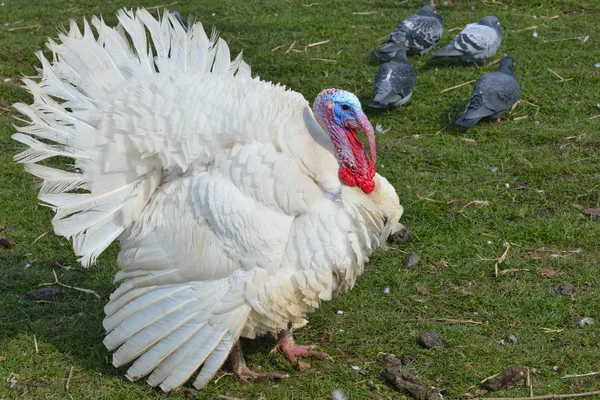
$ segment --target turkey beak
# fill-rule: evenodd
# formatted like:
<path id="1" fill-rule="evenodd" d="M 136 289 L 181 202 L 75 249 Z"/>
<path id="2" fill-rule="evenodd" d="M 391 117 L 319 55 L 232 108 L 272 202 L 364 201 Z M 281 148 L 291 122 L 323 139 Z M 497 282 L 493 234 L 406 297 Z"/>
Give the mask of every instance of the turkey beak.
<path id="1" fill-rule="evenodd" d="M 367 137 L 369 142 L 371 160 L 374 166 L 376 163 L 376 148 L 374 130 L 369 120 L 362 110 L 356 111 L 356 118 L 359 126 L 363 131 Z"/>

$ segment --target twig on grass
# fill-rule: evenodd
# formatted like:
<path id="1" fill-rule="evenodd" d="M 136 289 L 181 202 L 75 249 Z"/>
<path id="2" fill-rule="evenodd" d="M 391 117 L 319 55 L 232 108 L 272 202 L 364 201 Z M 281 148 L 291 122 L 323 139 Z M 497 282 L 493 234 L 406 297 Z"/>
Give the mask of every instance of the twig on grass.
<path id="1" fill-rule="evenodd" d="M 37 286 L 48 286 L 57 284 L 57 285 L 71 289 L 72 289 L 92 294 L 98 298 L 99 300 L 101 297 L 95 291 L 88 289 L 71 286 L 64 284 L 60 282 L 59 281 L 57 277 L 56 271 L 53 268 L 52 271 L 54 276 L 55 282 L 49 283 L 43 283 Z"/>

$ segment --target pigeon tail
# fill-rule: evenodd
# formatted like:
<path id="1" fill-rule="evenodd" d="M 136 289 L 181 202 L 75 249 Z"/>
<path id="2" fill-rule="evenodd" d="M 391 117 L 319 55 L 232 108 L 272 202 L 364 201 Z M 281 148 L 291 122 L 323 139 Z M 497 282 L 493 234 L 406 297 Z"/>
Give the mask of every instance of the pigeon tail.
<path id="1" fill-rule="evenodd" d="M 464 115 L 463 114 L 455 123 L 456 125 L 469 129 L 476 125 L 480 120 L 481 118 L 468 119 L 464 117 Z"/>

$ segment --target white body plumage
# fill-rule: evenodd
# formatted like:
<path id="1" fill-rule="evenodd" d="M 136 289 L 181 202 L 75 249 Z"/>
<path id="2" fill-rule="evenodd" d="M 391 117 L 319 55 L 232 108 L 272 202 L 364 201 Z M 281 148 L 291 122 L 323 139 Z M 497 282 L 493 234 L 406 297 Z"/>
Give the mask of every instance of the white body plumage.
<path id="1" fill-rule="evenodd" d="M 120 25 L 113 30 L 96 17 L 92 19 L 98 38 L 85 20 L 83 35 L 74 22 L 58 43 L 48 42 L 55 59 L 51 63 L 39 52 L 43 68 L 41 82 L 23 79 L 34 98 L 33 105 L 15 104 L 16 108 L 30 119 L 28 125 L 20 127 L 13 137 L 31 148 L 15 157 L 29 172 L 45 180 L 38 197 L 57 211 L 52 223 L 57 234 L 72 238 L 75 252 L 86 267 L 116 238 L 121 241 L 119 285 L 105 308 L 106 347 L 115 351 L 112 362 L 117 367 L 134 361 L 126 375 L 133 380 L 146 376 L 149 383 L 168 391 L 183 384 L 202 366 L 193 386 L 203 387 L 223 364 L 236 340 L 306 324 L 306 314 L 336 293 L 351 289 L 370 255 L 390 233 L 398 230 L 402 209 L 392 185 L 377 174 L 375 191 L 367 196 L 360 189 L 343 185 L 338 178 L 338 167 L 330 139 L 315 120 L 307 101 L 299 94 L 250 77 L 250 69 L 239 57 L 231 61 L 227 44 L 215 35 L 209 40 L 199 22 L 187 32 L 168 13 L 159 21 L 143 10 L 118 12 Z M 75 172 L 67 172 L 36 164 L 56 155 L 74 158 Z M 156 55 L 148 44 L 148 32 Z"/>

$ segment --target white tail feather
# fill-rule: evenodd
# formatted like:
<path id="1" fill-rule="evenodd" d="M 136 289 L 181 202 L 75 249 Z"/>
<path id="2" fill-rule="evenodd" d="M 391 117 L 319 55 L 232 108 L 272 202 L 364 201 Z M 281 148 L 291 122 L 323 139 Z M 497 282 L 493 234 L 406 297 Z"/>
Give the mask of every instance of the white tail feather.
<path id="1" fill-rule="evenodd" d="M 93 17 L 90 24 L 84 19 L 82 32 L 73 20 L 69 25 L 69 32 L 59 33 L 59 43 L 49 39 L 47 46 L 53 53 L 52 63 L 40 52 L 36 53 L 42 65 L 40 83 L 25 78 L 23 82 L 34 98 L 33 105 L 15 104 L 15 108 L 28 117 L 29 125 L 16 127 L 18 132 L 12 137 L 30 148 L 15 156 L 15 161 L 28 164 L 27 171 L 44 180 L 39 195 L 41 200 L 52 205 L 57 214 L 54 221 L 55 233 L 73 238 L 74 248 L 84 266 L 91 265 L 102 251 L 136 220 L 161 182 L 162 173 L 170 173 L 174 165 L 184 172 L 191 160 L 182 154 L 182 149 L 197 157 L 203 153 L 197 138 L 190 136 L 165 142 L 165 138 L 149 136 L 144 129 L 148 124 L 142 121 L 140 134 L 128 119 L 119 117 L 119 112 L 148 114 L 154 105 L 134 104 L 141 97 L 136 94 L 125 108 L 118 105 L 107 112 L 107 100 L 120 91 L 132 79 L 142 79 L 158 73 L 210 73 L 249 76 L 249 69 L 239 56 L 231 63 L 227 44 L 213 31 L 209 40 L 200 23 L 196 23 L 187 34 L 173 15 L 166 13 L 159 21 L 143 8 L 135 11 L 121 9 L 117 14 L 120 25 L 116 28 L 109 27 L 99 17 Z M 55 156 L 72 158 L 82 174 L 63 171 L 34 164 Z M 88 190 L 89 194 L 68 192 L 81 189 Z M 35 139 L 31 136 L 57 143 L 51 144 Z M 146 96 L 154 96 L 154 92 L 148 90 Z M 167 98 L 178 98 L 173 92 Z M 92 25 L 98 37 L 94 36 Z"/>

